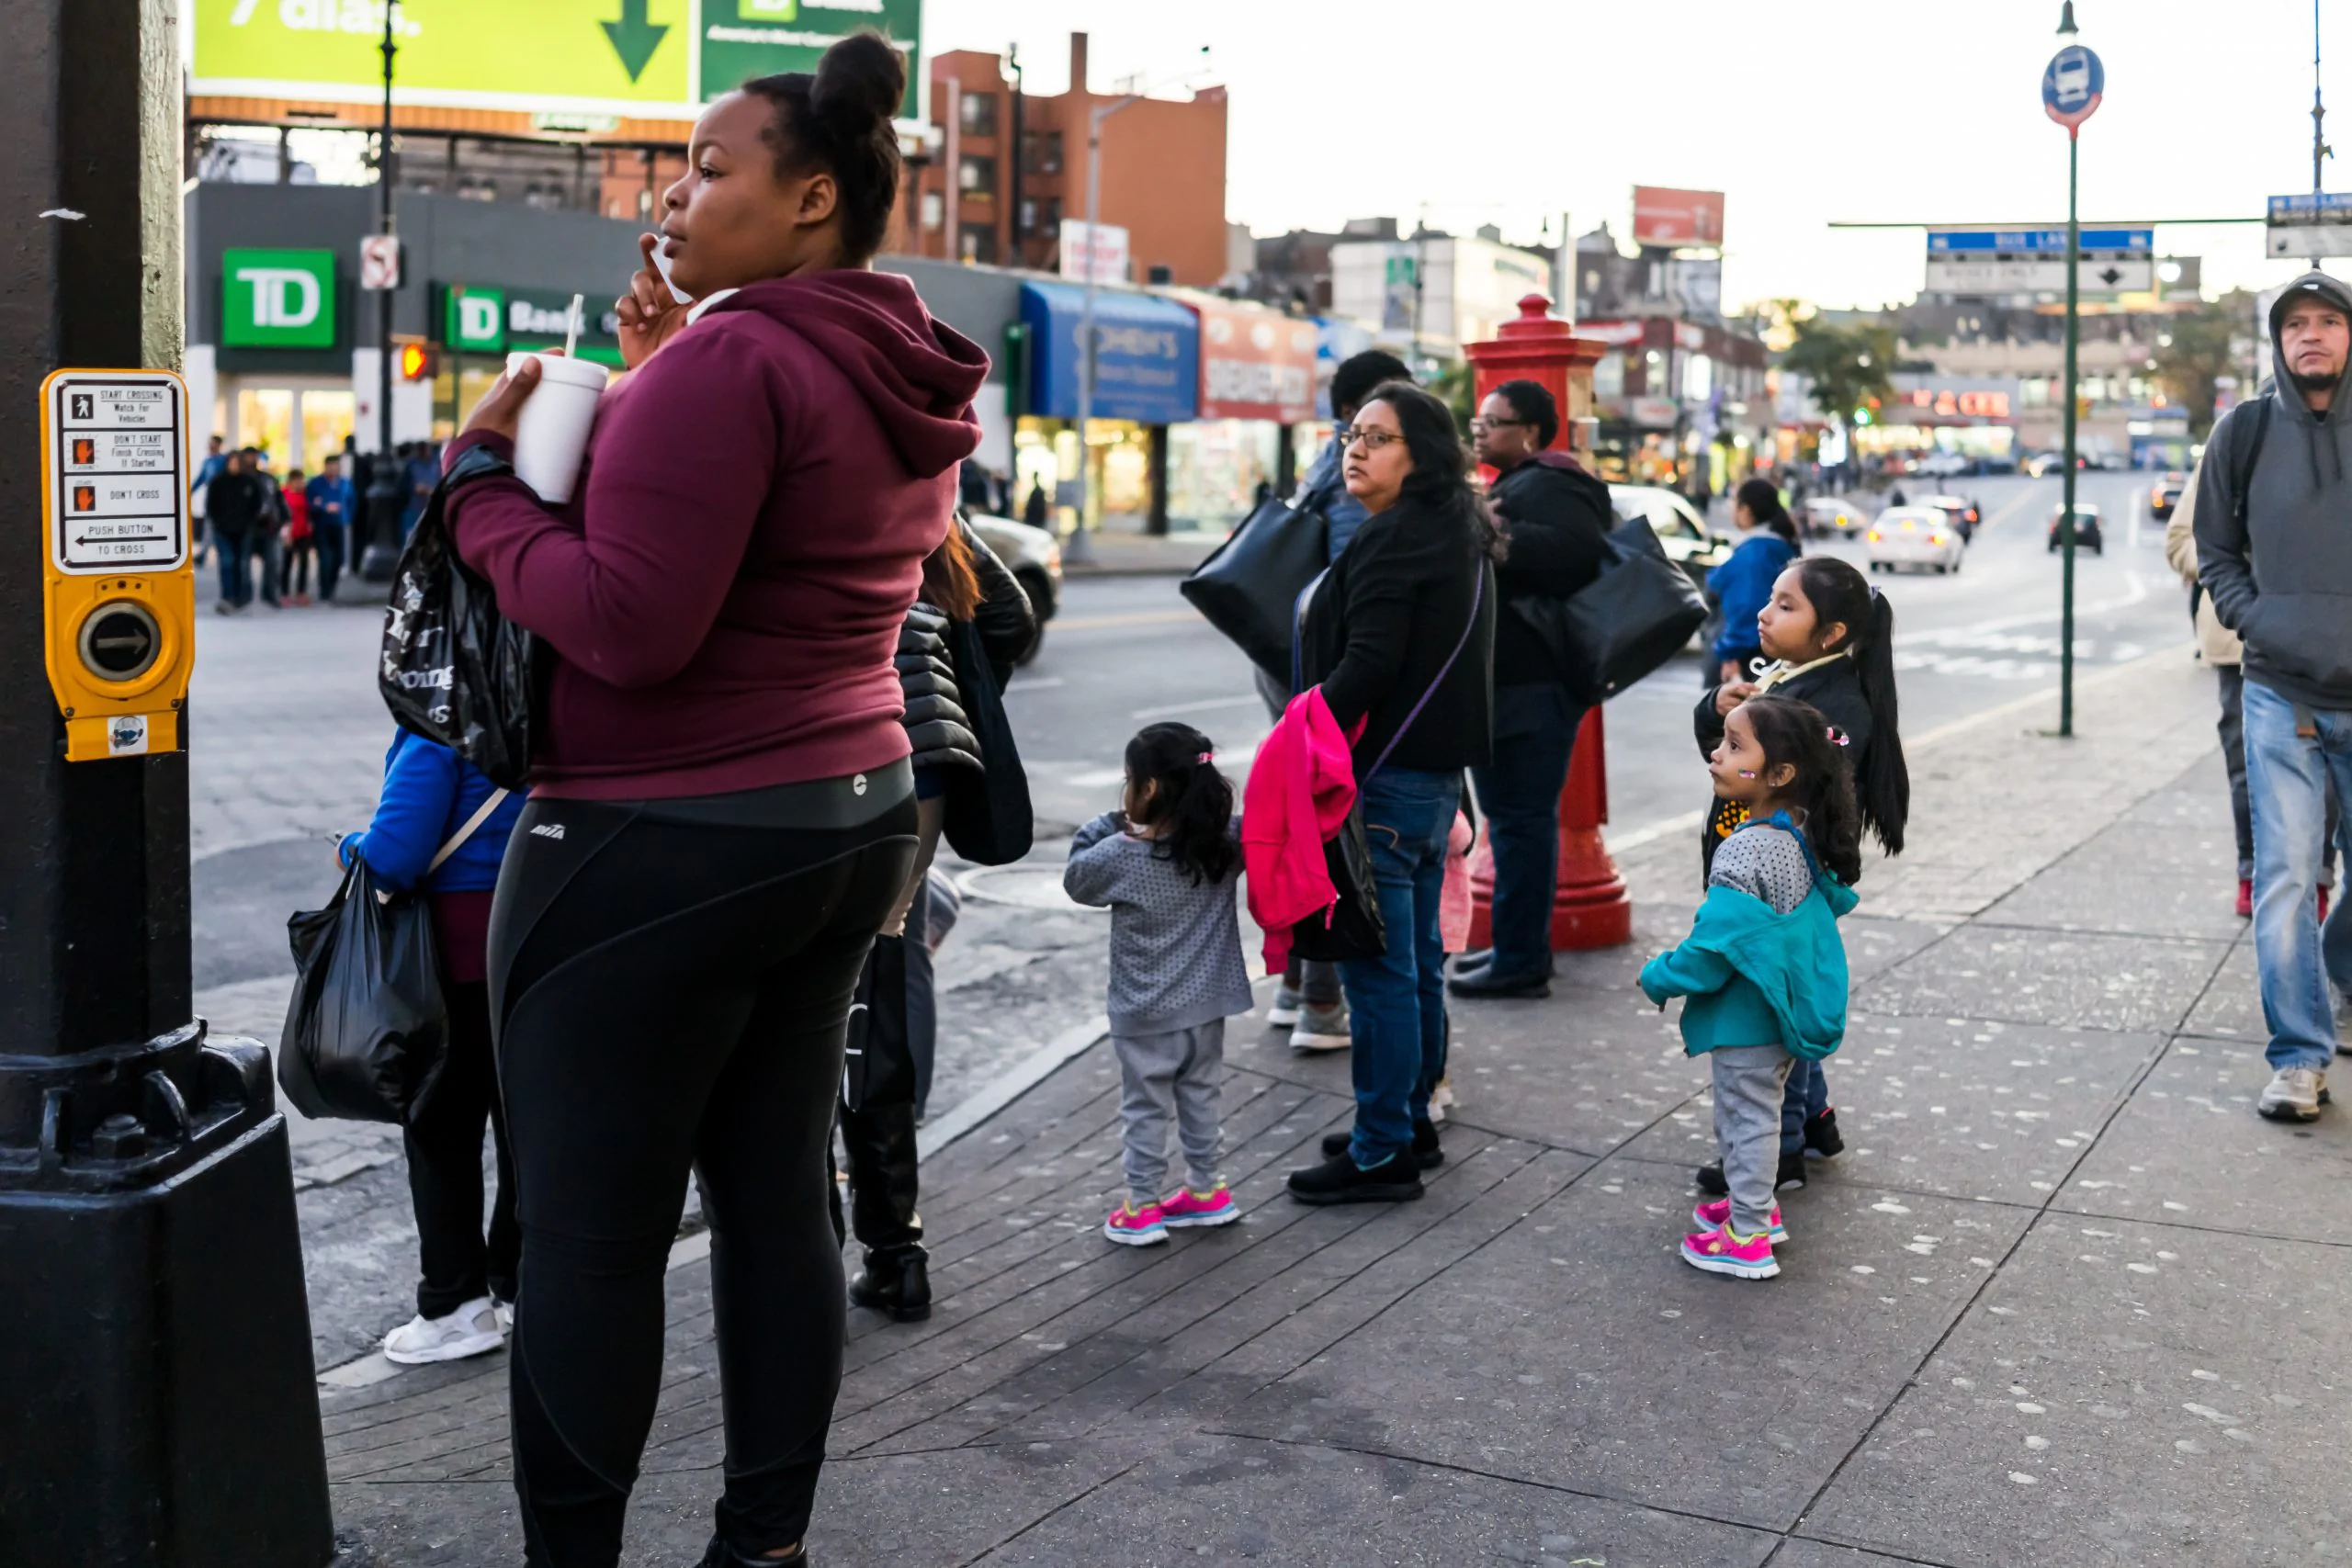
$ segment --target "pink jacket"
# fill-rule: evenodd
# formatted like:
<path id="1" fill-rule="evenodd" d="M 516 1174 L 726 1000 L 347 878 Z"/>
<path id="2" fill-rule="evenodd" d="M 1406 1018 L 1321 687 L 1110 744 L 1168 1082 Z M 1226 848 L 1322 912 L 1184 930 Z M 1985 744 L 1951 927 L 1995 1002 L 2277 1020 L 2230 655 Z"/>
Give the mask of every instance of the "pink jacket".
<path id="1" fill-rule="evenodd" d="M 1317 687 L 1294 699 L 1256 753 L 1245 789 L 1242 830 L 1249 909 L 1264 932 L 1263 954 L 1270 973 L 1281 973 L 1286 964 L 1294 923 L 1333 908 L 1337 896 L 1328 872 L 1324 846 L 1340 829 L 1357 796 L 1349 735 L 1343 733 Z"/>

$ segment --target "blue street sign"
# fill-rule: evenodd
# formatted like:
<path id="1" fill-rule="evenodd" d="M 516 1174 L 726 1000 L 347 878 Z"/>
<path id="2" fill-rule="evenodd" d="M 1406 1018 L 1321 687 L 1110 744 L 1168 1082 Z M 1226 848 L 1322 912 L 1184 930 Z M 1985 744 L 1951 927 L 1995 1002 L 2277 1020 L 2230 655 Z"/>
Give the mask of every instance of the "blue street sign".
<path id="1" fill-rule="evenodd" d="M 2068 243 L 2065 229 L 2012 231 L 1971 230 L 1928 231 L 1928 254 L 2033 256 L 2063 255 Z M 2078 243 L 2083 253 L 2114 253 L 2131 255 L 2153 255 L 2153 229 L 2084 229 Z"/>
<path id="2" fill-rule="evenodd" d="M 2307 193 L 2296 195 L 2269 197 L 2267 203 L 2267 222 L 2275 227 L 2315 223 L 2352 221 L 2352 194 L 2330 193 Z"/>
<path id="3" fill-rule="evenodd" d="M 2058 51 L 2045 70 L 2041 89 L 2045 111 L 2052 119 L 2075 130 L 2096 112 L 2104 96 L 2104 66 L 2095 52 L 2079 45 L 2071 45 Z"/>

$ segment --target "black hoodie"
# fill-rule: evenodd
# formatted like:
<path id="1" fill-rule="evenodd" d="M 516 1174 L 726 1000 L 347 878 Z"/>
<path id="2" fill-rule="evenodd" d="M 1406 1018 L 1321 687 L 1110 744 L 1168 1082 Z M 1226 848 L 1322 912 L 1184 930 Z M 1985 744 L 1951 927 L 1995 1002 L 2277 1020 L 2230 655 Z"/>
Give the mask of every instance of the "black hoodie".
<path id="1" fill-rule="evenodd" d="M 2293 305 L 2314 295 L 2352 319 L 2352 288 L 2317 270 L 2296 280 L 2272 307 L 2270 326 L 2278 374 L 2267 394 L 2232 409 L 2213 429 L 2200 469 L 2194 513 L 2199 578 L 2222 624 L 2245 638 L 2245 674 L 2290 701 L 2315 709 L 2352 712 L 2352 360 L 2322 413 L 2313 412 L 2285 365 L 2279 325 Z M 2257 455 L 2251 448 L 2259 408 L 2269 400 L 2268 428 Z M 2244 525 L 2238 518 L 2238 476 L 2252 455 Z"/>

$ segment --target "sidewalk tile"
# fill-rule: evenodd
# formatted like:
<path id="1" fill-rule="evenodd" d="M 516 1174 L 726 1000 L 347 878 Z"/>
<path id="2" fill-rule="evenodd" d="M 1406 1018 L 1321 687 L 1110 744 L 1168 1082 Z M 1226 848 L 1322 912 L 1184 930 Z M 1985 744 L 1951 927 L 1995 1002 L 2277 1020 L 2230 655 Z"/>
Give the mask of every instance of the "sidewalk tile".
<path id="1" fill-rule="evenodd" d="M 2251 1041 L 2258 1047 L 2267 1043 L 2268 1030 L 2261 1010 L 2257 960 L 2247 922 L 2240 921 L 2241 941 L 2233 947 L 2183 1027 L 2184 1033 L 2237 1038 Z"/>
<path id="2" fill-rule="evenodd" d="M 2234 886 L 2206 873 L 2153 873 L 2105 866 L 2075 868 L 2069 861 L 2041 874 L 1989 907 L 1979 919 L 1985 925 L 2234 941 L 2243 928 L 2233 908 Z"/>
<path id="3" fill-rule="evenodd" d="M 1972 925 L 1853 990 L 1854 1005 L 1872 1011 L 1917 1016 L 1955 1016 L 2131 1032 L 2175 1029 L 2196 1000 L 2227 953 L 2223 942 L 2083 933 L 2060 933 Z"/>

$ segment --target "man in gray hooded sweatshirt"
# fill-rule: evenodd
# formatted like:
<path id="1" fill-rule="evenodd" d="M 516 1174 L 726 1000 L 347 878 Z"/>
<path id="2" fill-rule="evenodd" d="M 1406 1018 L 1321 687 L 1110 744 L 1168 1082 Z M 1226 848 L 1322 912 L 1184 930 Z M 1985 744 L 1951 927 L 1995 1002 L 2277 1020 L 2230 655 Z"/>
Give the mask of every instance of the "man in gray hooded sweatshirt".
<path id="1" fill-rule="evenodd" d="M 2313 896 L 2324 852 L 2326 783 L 2332 773 L 2339 796 L 2352 801 L 2352 288 L 2315 270 L 2286 288 L 2269 312 L 2277 376 L 2268 393 L 2233 409 L 2212 431 L 2198 485 L 2194 521 L 2199 575 L 2222 624 L 2244 638 L 2244 723 L 2256 850 L 2254 937 L 2274 1077 L 2257 1102 L 2261 1114 L 2279 1121 L 2312 1121 L 2327 1097 L 2324 1074 L 2336 1046 L 2328 983 L 2352 987 L 2352 918 L 2339 900 L 2323 942 Z"/>

